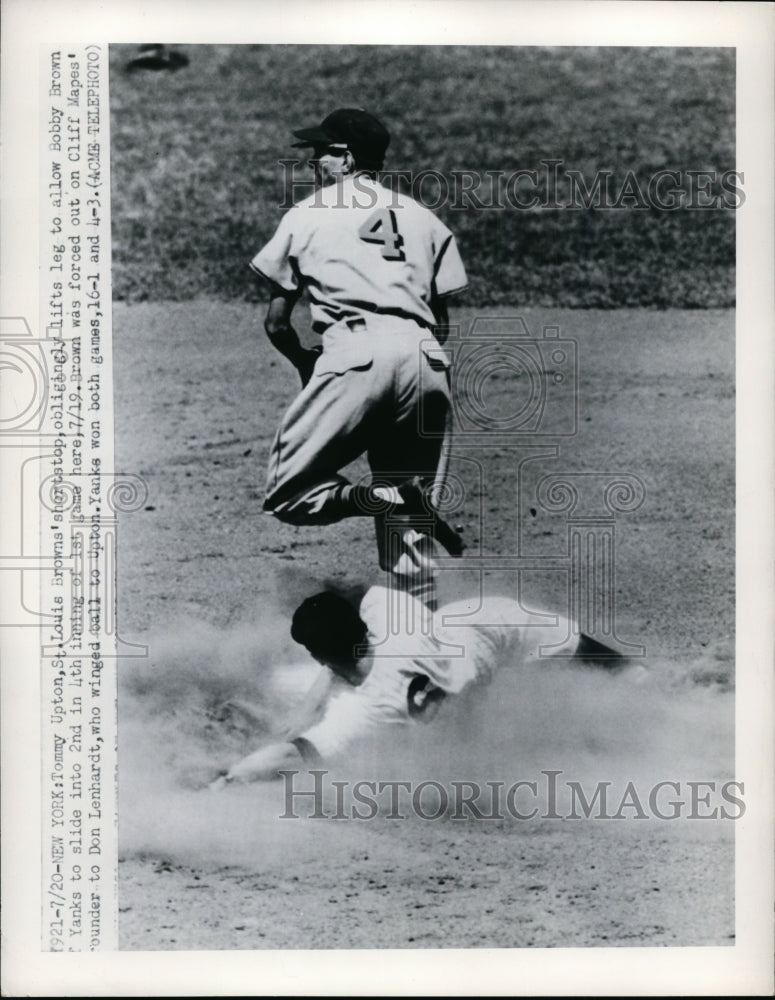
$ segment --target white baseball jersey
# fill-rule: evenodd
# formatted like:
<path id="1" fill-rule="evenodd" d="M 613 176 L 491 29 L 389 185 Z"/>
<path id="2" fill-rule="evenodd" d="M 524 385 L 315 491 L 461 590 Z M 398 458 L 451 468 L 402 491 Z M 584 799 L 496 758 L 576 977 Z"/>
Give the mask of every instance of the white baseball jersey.
<path id="1" fill-rule="evenodd" d="M 449 694 L 458 694 L 472 683 L 487 683 L 496 667 L 537 654 L 539 646 L 551 645 L 558 654 L 573 655 L 579 639 L 567 618 L 557 615 L 528 615 L 516 601 L 501 597 L 453 602 L 433 615 L 425 605 L 403 593 L 398 601 L 388 589 L 374 586 L 365 595 L 359 612 L 368 629 L 370 671 L 357 688 L 335 677 L 322 719 L 299 735 L 324 758 L 335 756 L 380 725 L 413 722 L 409 704 L 410 686 L 416 678 L 427 677 L 431 685 Z M 403 621 L 395 616 L 396 608 L 404 608 Z"/>
<path id="2" fill-rule="evenodd" d="M 428 328 L 436 322 L 430 305 L 432 295 L 443 296 L 464 288 L 468 280 L 452 233 L 433 213 L 408 196 L 386 188 L 365 174 L 358 174 L 320 189 L 287 212 L 271 240 L 251 261 L 251 267 L 287 291 L 308 289 L 314 329 L 319 332 L 342 320 L 365 318 L 375 314 L 413 320 Z"/>

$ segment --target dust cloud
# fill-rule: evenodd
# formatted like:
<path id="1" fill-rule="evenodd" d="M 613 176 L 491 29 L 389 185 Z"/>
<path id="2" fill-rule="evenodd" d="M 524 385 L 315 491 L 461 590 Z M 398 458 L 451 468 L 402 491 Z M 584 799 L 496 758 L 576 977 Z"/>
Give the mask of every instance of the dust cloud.
<path id="1" fill-rule="evenodd" d="M 228 865 L 264 870 L 325 855 L 331 865 L 357 848 L 373 848 L 375 836 L 389 826 L 389 797 L 383 796 L 373 822 L 333 820 L 331 780 L 433 782 L 450 789 L 453 782 L 495 783 L 534 782 L 537 791 L 518 803 L 545 808 L 548 791 L 547 772 L 556 772 L 560 788 L 577 781 L 589 799 L 600 782 L 610 782 L 609 799 L 615 811 L 629 781 L 644 802 L 655 783 L 669 781 L 679 784 L 679 798 L 687 798 L 687 781 L 723 782 L 733 779 L 734 701 L 727 682 L 732 663 L 710 650 L 706 663 L 682 664 L 650 661 L 620 674 L 548 660 L 504 666 L 489 686 L 446 701 L 434 721 L 405 727 L 386 727 L 377 740 L 347 760 L 332 765 L 326 779 L 327 819 L 279 819 L 287 807 L 285 781 L 258 783 L 213 793 L 206 786 L 236 760 L 269 741 L 320 669 L 288 637 L 288 616 L 277 610 L 258 621 L 221 630 L 184 620 L 149 641 L 149 659 L 122 662 L 119 674 L 119 834 L 121 857 L 154 857 L 207 868 Z M 312 789 L 312 778 L 302 770 L 294 787 Z M 407 828 L 430 825 L 409 815 Z M 300 814 L 311 811 L 299 796 L 295 807 Z M 467 815 L 467 827 L 488 827 Z M 433 790 L 422 802 L 432 811 Z M 250 719 L 234 702 L 251 708 Z M 508 815 L 498 823 L 519 823 Z M 450 807 L 438 822 L 449 822 Z"/>

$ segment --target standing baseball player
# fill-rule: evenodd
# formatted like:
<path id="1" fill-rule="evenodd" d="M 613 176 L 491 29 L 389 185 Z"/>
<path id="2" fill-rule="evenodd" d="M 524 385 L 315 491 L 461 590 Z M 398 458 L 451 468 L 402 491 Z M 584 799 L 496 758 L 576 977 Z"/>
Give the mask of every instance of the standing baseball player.
<path id="1" fill-rule="evenodd" d="M 447 605 L 435 614 L 415 600 L 414 614 L 396 629 L 391 593 L 383 587 L 371 587 L 357 609 L 334 591 L 325 591 L 302 602 L 293 617 L 290 635 L 327 669 L 309 691 L 305 704 L 278 740 L 235 763 L 227 773 L 210 786 L 216 791 L 231 783 L 273 779 L 281 769 L 336 759 L 387 725 L 403 725 L 430 718 L 448 695 L 458 695 L 471 687 L 487 684 L 497 669 L 517 669 L 520 664 L 543 653 L 579 664 L 619 671 L 628 665 L 626 658 L 579 631 L 576 625 L 560 614 L 527 613 L 516 600 L 500 597 L 471 598 Z M 424 616 L 429 627 L 415 628 L 416 620 Z"/>
<path id="2" fill-rule="evenodd" d="M 381 186 L 377 180 L 390 138 L 382 123 L 362 109 L 338 109 L 317 126 L 294 132 L 300 147 L 311 147 L 316 192 L 287 211 L 271 241 L 251 260 L 251 267 L 270 282 L 270 300 L 264 326 L 271 342 L 299 371 L 303 388 L 283 418 L 271 449 L 265 509 L 284 522 L 299 525 L 329 524 L 353 516 L 375 516 L 380 567 L 391 572 L 394 584 L 431 605 L 435 600 L 434 538 L 455 556 L 463 549 L 459 536 L 437 515 L 434 504 L 445 481 L 451 414 L 448 359 L 441 347 L 448 332 L 447 296 L 467 286 L 465 271 L 452 232 L 431 212 L 407 196 Z M 305 350 L 291 324 L 291 312 L 305 289 L 309 296 L 313 331 L 322 338 L 322 346 Z M 369 484 L 349 482 L 339 471 L 366 452 L 372 476 Z"/>

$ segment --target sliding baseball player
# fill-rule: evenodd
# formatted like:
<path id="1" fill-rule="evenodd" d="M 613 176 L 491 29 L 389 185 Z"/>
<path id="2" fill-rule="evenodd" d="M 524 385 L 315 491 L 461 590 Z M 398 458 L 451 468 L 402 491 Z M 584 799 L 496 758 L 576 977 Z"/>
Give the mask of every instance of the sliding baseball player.
<path id="1" fill-rule="evenodd" d="M 611 670 L 623 670 L 628 660 L 577 630 L 573 623 L 561 615 L 525 612 L 517 601 L 502 597 L 464 600 L 448 604 L 435 614 L 418 601 L 385 588 L 372 586 L 357 609 L 338 594 L 328 590 L 305 600 L 293 615 L 291 634 L 326 670 L 310 690 L 294 725 L 282 738 L 237 762 L 210 787 L 219 790 L 230 784 L 273 779 L 281 770 L 337 760 L 384 726 L 399 727 L 432 717 L 447 697 L 461 694 L 472 686 L 487 684 L 497 669 L 514 668 L 540 654 L 561 657 Z"/>

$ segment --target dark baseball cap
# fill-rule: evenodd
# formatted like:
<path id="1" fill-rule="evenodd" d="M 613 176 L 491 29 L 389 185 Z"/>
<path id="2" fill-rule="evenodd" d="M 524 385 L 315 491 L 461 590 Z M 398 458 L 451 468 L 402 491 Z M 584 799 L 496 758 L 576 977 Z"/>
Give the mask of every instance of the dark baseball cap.
<path id="1" fill-rule="evenodd" d="M 366 641 L 367 627 L 356 609 L 341 595 L 331 591 L 326 591 L 305 599 L 294 613 L 291 626 L 291 635 L 294 640 L 305 647 L 316 657 L 330 665 L 351 666 L 357 659 L 355 648 Z"/>
<path id="2" fill-rule="evenodd" d="M 294 147 L 317 146 L 327 146 L 346 148 L 350 150 L 359 166 L 375 169 L 381 169 L 390 139 L 389 133 L 379 120 L 364 110 L 348 108 L 337 110 L 328 115 L 319 125 L 292 132 L 301 142 L 293 143 Z"/>

